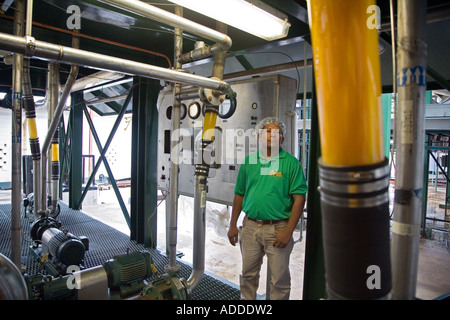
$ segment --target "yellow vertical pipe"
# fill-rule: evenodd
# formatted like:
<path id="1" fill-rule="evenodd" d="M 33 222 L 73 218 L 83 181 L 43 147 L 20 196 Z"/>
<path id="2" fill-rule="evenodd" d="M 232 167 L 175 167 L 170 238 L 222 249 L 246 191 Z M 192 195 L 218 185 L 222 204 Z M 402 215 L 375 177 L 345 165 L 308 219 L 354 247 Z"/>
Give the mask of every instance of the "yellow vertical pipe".
<path id="1" fill-rule="evenodd" d="M 29 131 L 29 138 L 32 139 L 37 139 L 38 137 L 36 123 L 36 118 L 27 118 L 27 120 Z"/>
<path id="2" fill-rule="evenodd" d="M 52 162 L 56 162 L 59 161 L 59 145 L 57 144 L 52 144 Z"/>
<path id="3" fill-rule="evenodd" d="M 382 117 L 380 67 L 378 48 L 378 36 L 377 29 L 368 25 L 373 13 L 367 13 L 369 6 L 376 5 L 376 0 L 310 0 L 308 5 L 312 41 L 315 77 L 317 94 L 322 161 L 325 165 L 340 166 L 352 166 L 376 164 L 384 161 L 383 144 L 383 126 Z"/>
<path id="4" fill-rule="evenodd" d="M 215 126 L 217 117 L 217 113 L 213 112 L 206 112 L 205 115 L 204 123 L 203 127 L 202 138 L 204 140 L 213 141 L 214 137 Z"/>

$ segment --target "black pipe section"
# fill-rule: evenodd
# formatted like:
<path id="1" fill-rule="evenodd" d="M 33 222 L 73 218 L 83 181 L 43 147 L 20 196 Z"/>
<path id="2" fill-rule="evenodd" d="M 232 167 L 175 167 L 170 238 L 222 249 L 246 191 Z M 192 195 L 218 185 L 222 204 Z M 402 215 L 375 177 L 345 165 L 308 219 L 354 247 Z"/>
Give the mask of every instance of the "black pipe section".
<path id="1" fill-rule="evenodd" d="M 332 300 L 337 299 L 384 299 L 391 290 L 390 238 L 389 231 L 389 175 L 388 158 L 380 164 L 352 167 L 333 167 L 325 165 L 319 161 L 320 186 L 323 230 L 324 251 L 328 298 Z"/>
<path id="2" fill-rule="evenodd" d="M 35 103 L 33 97 L 31 82 L 30 69 L 30 58 L 24 58 L 23 67 L 23 76 L 22 80 L 23 90 L 23 98 L 22 96 L 23 104 L 23 110 L 24 108 L 26 118 L 29 119 L 36 118 Z M 34 160 L 40 160 L 41 158 L 40 148 L 39 137 L 33 138 L 30 137 L 30 148 L 33 161 Z"/>

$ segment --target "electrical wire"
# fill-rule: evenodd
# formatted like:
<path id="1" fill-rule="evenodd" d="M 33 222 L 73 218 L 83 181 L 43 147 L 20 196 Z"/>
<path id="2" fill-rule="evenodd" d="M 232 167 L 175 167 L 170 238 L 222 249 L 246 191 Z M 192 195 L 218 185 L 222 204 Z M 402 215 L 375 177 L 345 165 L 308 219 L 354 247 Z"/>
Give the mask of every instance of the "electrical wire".
<path id="1" fill-rule="evenodd" d="M 300 74 L 299 69 L 296 64 L 296 63 L 290 55 L 286 53 L 277 51 L 266 51 L 262 52 L 251 52 L 245 53 L 245 55 L 252 54 L 280 54 L 285 56 L 294 64 L 297 74 L 298 80 L 298 84 L 297 93 L 300 89 Z M 304 66 L 305 68 L 307 67 L 305 66 Z"/>
<path id="2" fill-rule="evenodd" d="M 157 52 L 121 43 L 85 34 L 57 27 L 52 26 L 45 24 L 33 21 L 32 25 L 55 31 L 77 36 L 83 38 L 105 43 L 112 45 L 121 47 L 150 54 L 162 57 L 168 62 L 169 68 L 172 68 L 172 63 L 168 56 L 164 54 Z M 5 18 L 10 20 L 14 20 L 14 17 L 8 16 L 2 16 Z"/>
<path id="3" fill-rule="evenodd" d="M 157 209 L 162 202 L 166 200 L 168 193 L 166 192 L 167 193 L 162 192 L 164 197 L 156 206 L 155 208 L 149 217 L 148 216 L 147 223 L 147 227 L 150 233 L 150 243 L 153 243 L 153 236 L 151 227 L 150 222 L 151 218 L 156 214 L 157 210 Z"/>

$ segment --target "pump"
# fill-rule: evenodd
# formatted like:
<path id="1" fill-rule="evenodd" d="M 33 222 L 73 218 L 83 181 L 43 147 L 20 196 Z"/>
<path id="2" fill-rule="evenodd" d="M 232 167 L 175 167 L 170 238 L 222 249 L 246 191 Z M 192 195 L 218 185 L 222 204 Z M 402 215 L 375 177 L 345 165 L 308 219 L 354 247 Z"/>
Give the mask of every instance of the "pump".
<path id="1" fill-rule="evenodd" d="M 89 240 L 85 237 L 80 237 L 76 236 L 64 229 L 59 221 L 49 217 L 44 217 L 34 221 L 30 230 L 30 236 L 35 243 L 30 247 L 31 251 L 40 262 L 44 265 L 46 270 L 52 275 L 58 275 L 65 274 L 68 266 L 74 265 L 82 267 L 84 260 L 84 256 L 89 247 Z"/>

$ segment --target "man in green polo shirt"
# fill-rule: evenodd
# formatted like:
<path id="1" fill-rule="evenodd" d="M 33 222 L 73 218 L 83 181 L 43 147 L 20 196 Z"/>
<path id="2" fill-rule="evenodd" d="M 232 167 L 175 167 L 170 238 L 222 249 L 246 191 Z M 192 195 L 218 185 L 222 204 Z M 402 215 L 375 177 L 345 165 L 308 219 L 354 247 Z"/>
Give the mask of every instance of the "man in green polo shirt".
<path id="1" fill-rule="evenodd" d="M 271 273 L 270 290 L 270 298 L 274 300 L 289 300 L 290 286 L 289 259 L 293 248 L 293 241 L 292 234 L 302 214 L 304 205 L 307 188 L 302 168 L 298 160 L 280 147 L 283 141 L 285 126 L 277 117 L 264 118 L 257 126 L 258 138 L 261 150 L 246 157 L 240 168 L 235 186 L 232 213 L 228 235 L 230 243 L 234 246 L 238 241 L 238 234 L 237 221 L 242 210 L 246 215 L 244 219 L 240 243 L 242 256 L 242 272 L 240 279 L 241 298 L 247 300 L 256 299 L 256 293 L 259 283 L 259 277 L 263 256 L 267 255 Z"/>

